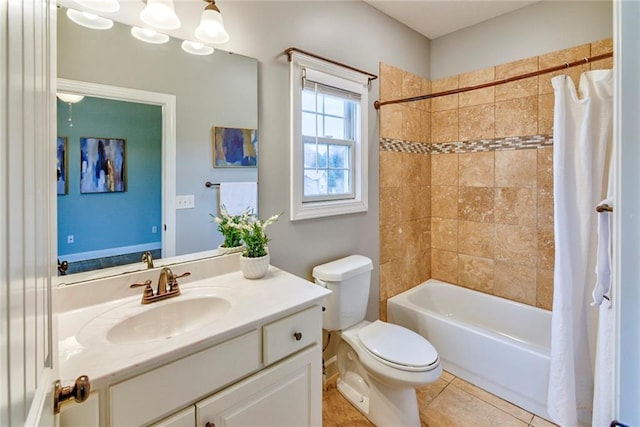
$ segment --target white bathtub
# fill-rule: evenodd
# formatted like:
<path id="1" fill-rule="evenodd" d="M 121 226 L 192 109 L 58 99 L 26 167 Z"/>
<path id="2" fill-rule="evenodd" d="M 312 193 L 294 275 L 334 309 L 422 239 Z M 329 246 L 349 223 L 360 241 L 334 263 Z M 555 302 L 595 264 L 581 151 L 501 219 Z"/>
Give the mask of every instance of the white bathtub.
<path id="1" fill-rule="evenodd" d="M 546 408 L 550 350 L 551 312 L 546 310 L 486 294 L 436 280 L 431 279 L 413 288 L 389 299 L 387 303 L 389 321 L 406 327 L 422 335 L 432 343 L 438 352 L 445 370 L 535 414 L 548 419 Z"/>

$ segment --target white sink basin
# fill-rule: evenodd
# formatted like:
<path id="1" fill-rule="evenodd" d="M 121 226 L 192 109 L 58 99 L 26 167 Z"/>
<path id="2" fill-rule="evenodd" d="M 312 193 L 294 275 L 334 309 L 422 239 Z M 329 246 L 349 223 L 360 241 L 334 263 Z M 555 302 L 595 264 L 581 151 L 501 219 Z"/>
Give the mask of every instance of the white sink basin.
<path id="1" fill-rule="evenodd" d="M 181 299 L 176 296 L 174 300 L 168 300 L 156 306 L 151 305 L 144 311 L 126 318 L 117 323 L 108 330 L 106 336 L 107 340 L 114 344 L 125 344 L 150 341 L 160 339 L 169 339 L 178 335 L 197 329 L 214 321 L 229 312 L 231 305 L 228 300 L 218 297 L 204 297 L 193 299 Z"/>

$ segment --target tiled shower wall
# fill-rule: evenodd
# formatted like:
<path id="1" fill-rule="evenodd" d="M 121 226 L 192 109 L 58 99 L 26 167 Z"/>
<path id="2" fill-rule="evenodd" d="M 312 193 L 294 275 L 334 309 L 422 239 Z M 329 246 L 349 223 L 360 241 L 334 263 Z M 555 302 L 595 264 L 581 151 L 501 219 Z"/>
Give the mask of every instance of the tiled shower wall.
<path id="1" fill-rule="evenodd" d="M 554 73 L 494 87 L 418 102 L 383 106 L 380 111 L 380 230 L 381 240 L 380 285 L 381 318 L 386 318 L 386 299 L 414 286 L 431 277 L 543 308 L 551 308 L 553 289 L 553 174 L 552 161 L 553 90 L 550 82 Z M 385 100 L 441 91 L 479 84 L 554 66 L 611 51 L 613 41 L 609 39 L 431 82 L 382 63 L 380 70 L 380 99 Z M 577 84 L 581 73 L 590 69 L 612 68 L 612 60 L 608 59 L 566 70 Z"/>

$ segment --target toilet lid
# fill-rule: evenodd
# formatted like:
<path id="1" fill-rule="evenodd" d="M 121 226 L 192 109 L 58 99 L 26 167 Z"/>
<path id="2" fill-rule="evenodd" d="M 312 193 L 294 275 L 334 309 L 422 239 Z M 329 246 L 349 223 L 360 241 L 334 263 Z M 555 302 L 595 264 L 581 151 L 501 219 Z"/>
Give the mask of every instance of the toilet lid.
<path id="1" fill-rule="evenodd" d="M 422 368 L 426 369 L 438 360 L 438 355 L 436 349 L 424 338 L 420 335 L 408 329 L 398 325 L 387 323 L 377 320 L 360 330 L 358 335 L 361 342 L 368 351 L 378 357 L 392 363 L 410 368 Z"/>

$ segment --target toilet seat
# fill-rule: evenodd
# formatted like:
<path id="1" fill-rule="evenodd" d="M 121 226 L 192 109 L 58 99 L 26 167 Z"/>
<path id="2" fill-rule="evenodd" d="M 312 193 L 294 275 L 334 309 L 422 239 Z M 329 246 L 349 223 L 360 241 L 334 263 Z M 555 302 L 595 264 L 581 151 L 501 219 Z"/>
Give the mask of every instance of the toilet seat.
<path id="1" fill-rule="evenodd" d="M 401 326 L 376 320 L 358 331 L 358 337 L 364 350 L 377 360 L 384 364 L 394 368 L 406 371 L 427 371 L 439 366 L 438 354 L 434 347 L 425 338 L 414 332 Z"/>

